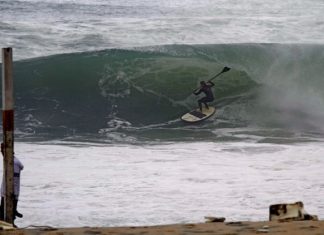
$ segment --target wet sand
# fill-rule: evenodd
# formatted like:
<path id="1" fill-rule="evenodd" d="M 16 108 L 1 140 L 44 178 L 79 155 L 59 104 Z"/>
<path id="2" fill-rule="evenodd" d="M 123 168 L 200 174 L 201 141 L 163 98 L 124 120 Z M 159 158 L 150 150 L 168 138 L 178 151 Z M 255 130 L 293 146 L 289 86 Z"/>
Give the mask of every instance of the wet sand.
<path id="1" fill-rule="evenodd" d="M 181 224 L 168 225 L 152 226 L 126 227 L 93 227 L 71 228 L 55 228 L 47 227 L 18 229 L 13 231 L 0 231 L 0 234 L 17 235 L 76 235 L 80 234 L 93 235 L 118 234 L 127 235 L 133 234 L 144 235 L 176 234 L 186 234 L 190 235 L 203 234 L 209 235 L 213 234 L 218 235 L 240 235 L 263 234 L 288 235 L 324 235 L 324 221 L 320 220 L 321 221 L 305 221 L 283 222 L 271 222 L 267 221 L 261 222 L 236 222 L 214 223 Z"/>

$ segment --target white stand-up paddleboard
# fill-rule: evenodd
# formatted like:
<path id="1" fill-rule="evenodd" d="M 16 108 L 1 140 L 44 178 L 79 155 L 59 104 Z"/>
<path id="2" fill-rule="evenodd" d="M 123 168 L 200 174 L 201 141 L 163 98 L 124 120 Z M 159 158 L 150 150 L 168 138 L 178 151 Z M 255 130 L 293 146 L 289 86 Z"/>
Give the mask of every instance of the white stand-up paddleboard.
<path id="1" fill-rule="evenodd" d="M 199 109 L 193 110 L 185 114 L 181 117 L 181 121 L 182 120 L 189 123 L 194 123 L 202 121 L 212 116 L 216 111 L 217 110 L 213 107 L 209 107 L 209 109 L 207 109 L 204 107 L 201 112 Z"/>

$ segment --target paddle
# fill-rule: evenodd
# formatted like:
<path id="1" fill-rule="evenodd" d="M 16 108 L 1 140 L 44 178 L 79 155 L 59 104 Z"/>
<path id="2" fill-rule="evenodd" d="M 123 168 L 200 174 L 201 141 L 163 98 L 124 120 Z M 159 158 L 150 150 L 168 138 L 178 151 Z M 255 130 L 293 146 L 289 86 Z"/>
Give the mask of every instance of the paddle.
<path id="1" fill-rule="evenodd" d="M 213 80 L 219 76 L 223 73 L 224 73 L 230 70 L 230 68 L 228 67 L 224 67 L 221 72 L 220 72 L 206 82 L 209 82 Z M 197 90 L 201 88 L 201 87 L 197 88 L 193 91 L 193 93 L 197 91 Z"/>

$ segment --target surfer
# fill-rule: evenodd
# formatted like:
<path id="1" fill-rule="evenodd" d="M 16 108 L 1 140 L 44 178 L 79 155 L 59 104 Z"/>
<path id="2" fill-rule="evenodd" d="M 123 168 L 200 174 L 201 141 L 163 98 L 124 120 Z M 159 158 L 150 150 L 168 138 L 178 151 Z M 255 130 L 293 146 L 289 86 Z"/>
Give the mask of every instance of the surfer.
<path id="1" fill-rule="evenodd" d="M 202 112 L 202 102 L 205 105 L 206 109 L 209 109 L 207 102 L 212 102 L 214 100 L 214 96 L 211 87 L 215 86 L 214 85 L 214 83 L 210 81 L 206 82 L 205 81 L 201 81 L 200 84 L 201 86 L 197 92 L 196 91 L 192 92 L 196 95 L 198 95 L 203 92 L 206 96 L 198 100 L 198 103 L 200 111 Z"/>

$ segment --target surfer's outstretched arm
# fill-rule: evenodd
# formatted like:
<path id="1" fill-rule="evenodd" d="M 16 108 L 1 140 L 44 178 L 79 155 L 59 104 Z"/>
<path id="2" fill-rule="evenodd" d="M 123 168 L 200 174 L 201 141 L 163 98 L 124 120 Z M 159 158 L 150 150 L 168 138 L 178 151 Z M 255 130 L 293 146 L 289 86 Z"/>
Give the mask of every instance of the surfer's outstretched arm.
<path id="1" fill-rule="evenodd" d="M 194 91 L 193 94 L 198 95 L 202 92 L 200 88 L 198 91 Z"/>
<path id="2" fill-rule="evenodd" d="M 208 81 L 208 82 L 210 85 L 210 87 L 213 87 L 215 85 L 212 81 Z"/>

